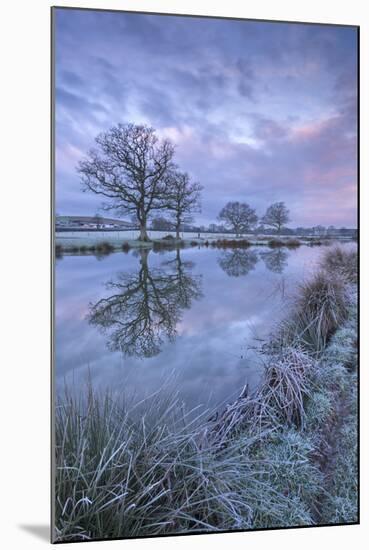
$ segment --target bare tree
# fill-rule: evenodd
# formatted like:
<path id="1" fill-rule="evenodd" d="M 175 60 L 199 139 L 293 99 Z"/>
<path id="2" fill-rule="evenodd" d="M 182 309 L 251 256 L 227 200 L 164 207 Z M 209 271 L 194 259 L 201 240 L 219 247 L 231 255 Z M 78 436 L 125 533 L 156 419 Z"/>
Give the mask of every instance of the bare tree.
<path id="1" fill-rule="evenodd" d="M 102 219 L 101 215 L 97 213 L 94 217 L 93 220 L 93 221 L 96 225 L 97 229 L 101 229 L 100 228 L 102 224 Z"/>
<path id="2" fill-rule="evenodd" d="M 290 221 L 289 211 L 286 207 L 284 202 L 278 202 L 269 206 L 265 214 L 261 220 L 262 224 L 268 225 L 276 229 L 278 233 L 280 233 L 282 226 Z"/>
<path id="3" fill-rule="evenodd" d="M 248 231 L 254 227 L 258 220 L 255 210 L 250 207 L 247 203 L 241 203 L 237 201 L 235 202 L 228 202 L 225 207 L 221 210 L 218 216 L 219 220 L 224 222 L 226 226 L 235 232 L 237 236 Z"/>
<path id="4" fill-rule="evenodd" d="M 191 181 L 189 175 L 186 173 L 182 173 L 178 170 L 174 170 L 168 174 L 167 182 L 168 186 L 167 190 L 168 198 L 168 208 L 173 219 L 176 232 L 176 237 L 178 240 L 180 236 L 179 234 L 182 223 L 186 221 L 188 224 L 192 219 L 192 213 L 201 211 L 201 205 L 200 200 L 201 196 L 201 192 L 203 188 L 199 183 Z"/>
<path id="5" fill-rule="evenodd" d="M 150 212 L 162 208 L 165 195 L 165 174 L 170 167 L 174 151 L 173 145 L 167 140 L 160 140 L 156 137 L 154 129 L 145 125 L 119 124 L 106 132 L 101 134 L 96 137 L 97 148 L 90 150 L 86 159 L 80 162 L 78 170 L 81 175 L 84 190 L 88 190 L 100 195 L 107 201 L 103 206 L 106 210 L 113 210 L 120 214 L 134 215 L 140 226 L 140 240 L 149 240 L 147 233 L 147 219 Z"/>

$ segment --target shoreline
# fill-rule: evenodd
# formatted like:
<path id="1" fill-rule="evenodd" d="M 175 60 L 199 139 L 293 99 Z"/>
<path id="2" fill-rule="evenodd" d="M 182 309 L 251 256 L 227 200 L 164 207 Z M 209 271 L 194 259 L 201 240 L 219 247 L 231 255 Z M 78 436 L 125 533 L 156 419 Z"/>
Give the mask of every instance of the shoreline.
<path id="1" fill-rule="evenodd" d="M 340 239 L 342 240 L 313 237 L 301 237 L 297 238 L 287 237 L 233 238 L 202 238 L 178 239 L 168 236 L 148 241 L 141 241 L 137 239 L 130 239 L 98 237 L 67 237 L 61 238 L 56 236 L 55 243 L 56 256 L 68 253 L 78 254 L 99 253 L 108 253 L 120 251 L 127 252 L 132 249 L 173 250 L 179 248 L 203 247 L 208 248 L 246 248 L 258 246 L 272 248 L 280 248 L 284 247 L 292 249 L 302 246 L 329 246 L 335 243 L 355 242 L 350 239 Z"/>

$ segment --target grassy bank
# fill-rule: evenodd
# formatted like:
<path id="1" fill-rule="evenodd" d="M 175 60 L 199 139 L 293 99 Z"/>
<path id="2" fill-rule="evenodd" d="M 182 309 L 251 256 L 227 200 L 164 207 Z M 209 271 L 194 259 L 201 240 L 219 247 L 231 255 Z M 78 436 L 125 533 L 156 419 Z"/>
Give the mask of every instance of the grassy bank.
<path id="1" fill-rule="evenodd" d="M 221 411 L 203 414 L 195 418 L 185 413 L 175 398 L 167 401 L 160 395 L 146 401 L 144 415 L 109 395 L 97 395 L 90 389 L 80 399 L 66 394 L 58 398 L 56 412 L 56 526 L 55 539 L 61 541 L 191 532 L 199 532 L 353 522 L 357 521 L 356 421 L 357 381 L 356 254 L 339 248 L 329 248 L 318 273 L 300 288 L 290 315 L 261 350 L 265 369 L 261 384 L 254 393 L 243 389 L 239 398 Z"/>

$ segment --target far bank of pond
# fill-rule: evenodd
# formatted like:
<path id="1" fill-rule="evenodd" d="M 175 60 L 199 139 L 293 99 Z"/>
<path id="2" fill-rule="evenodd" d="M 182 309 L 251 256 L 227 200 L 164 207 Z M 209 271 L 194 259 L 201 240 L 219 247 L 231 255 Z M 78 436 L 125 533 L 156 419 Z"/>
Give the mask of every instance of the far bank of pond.
<path id="1" fill-rule="evenodd" d="M 285 236 L 245 235 L 240 237 L 230 234 L 202 233 L 181 233 L 181 239 L 176 239 L 172 233 L 156 231 L 149 232 L 150 241 L 139 241 L 137 231 L 80 231 L 72 232 L 64 231 L 56 233 L 55 242 L 56 254 L 69 253 L 80 253 L 109 252 L 121 250 L 126 251 L 131 249 L 184 247 L 199 246 L 221 248 L 260 246 L 296 248 L 303 245 L 307 246 L 330 244 L 336 239 L 329 239 L 316 236 Z M 350 239 L 343 238 L 341 242 L 346 242 Z"/>

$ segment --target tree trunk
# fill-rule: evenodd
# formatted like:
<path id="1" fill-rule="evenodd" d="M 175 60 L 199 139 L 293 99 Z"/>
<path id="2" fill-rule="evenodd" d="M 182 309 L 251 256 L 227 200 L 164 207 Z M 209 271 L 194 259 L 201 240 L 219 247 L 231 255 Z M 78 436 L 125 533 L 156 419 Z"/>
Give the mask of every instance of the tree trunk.
<path id="1" fill-rule="evenodd" d="M 145 219 L 140 222 L 140 235 L 139 240 L 142 241 L 148 241 L 150 240 L 148 234 L 147 235 L 146 223 L 146 219 Z"/>
<path id="2" fill-rule="evenodd" d="M 176 221 L 176 239 L 178 239 L 179 241 L 180 237 L 179 233 L 180 231 L 180 223 L 181 225 L 180 214 L 179 216 L 177 212 Z"/>

